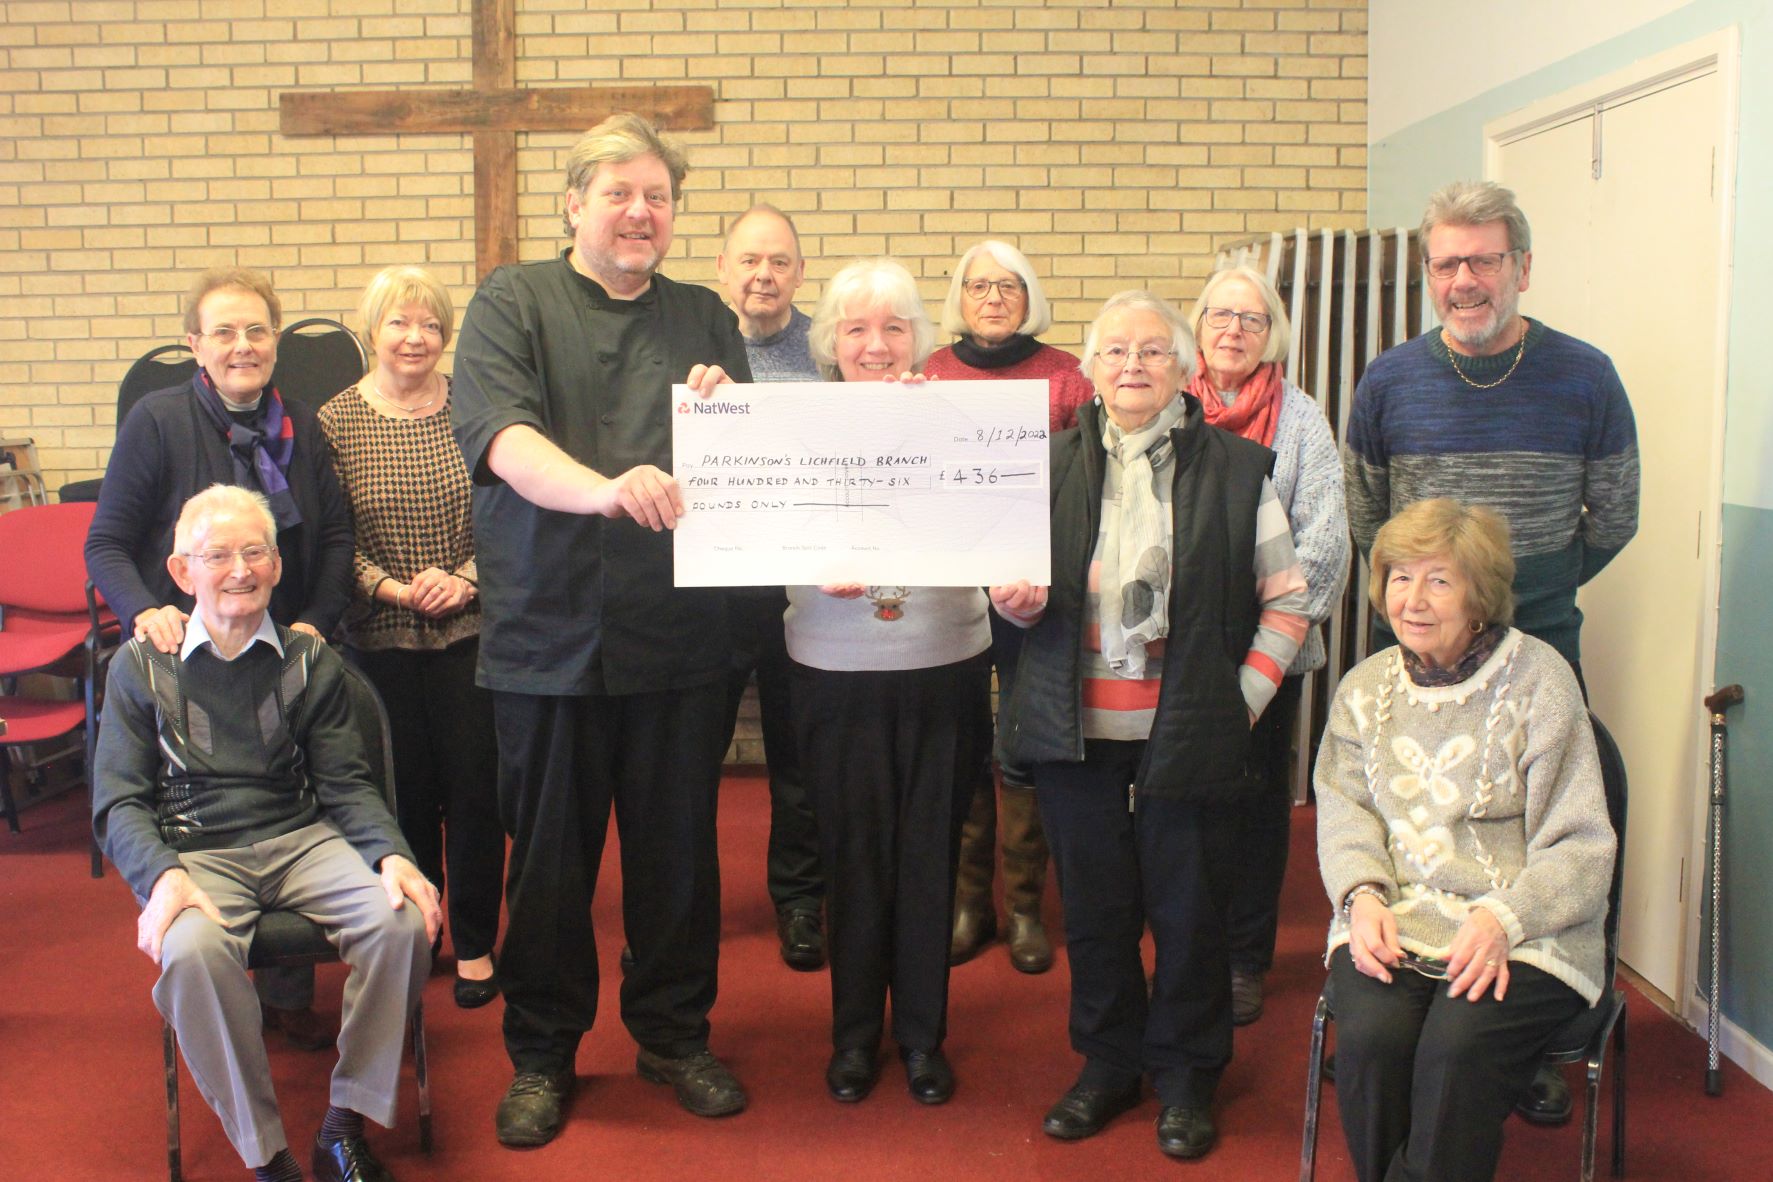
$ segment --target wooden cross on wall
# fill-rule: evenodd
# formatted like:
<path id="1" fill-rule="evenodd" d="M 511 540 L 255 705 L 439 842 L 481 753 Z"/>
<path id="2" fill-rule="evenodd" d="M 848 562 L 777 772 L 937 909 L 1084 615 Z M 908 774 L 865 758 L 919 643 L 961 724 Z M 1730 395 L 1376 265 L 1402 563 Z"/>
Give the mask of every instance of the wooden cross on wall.
<path id="1" fill-rule="evenodd" d="M 474 90 L 375 90 L 328 92 L 284 92 L 280 97 L 281 133 L 287 136 L 473 133 L 476 257 L 477 279 L 482 279 L 495 267 L 518 260 L 516 133 L 520 131 L 584 131 L 612 113 L 627 111 L 643 115 L 660 128 L 703 131 L 713 127 L 713 89 L 706 86 L 619 86 L 516 89 L 515 0 L 473 0 L 472 52 Z"/>

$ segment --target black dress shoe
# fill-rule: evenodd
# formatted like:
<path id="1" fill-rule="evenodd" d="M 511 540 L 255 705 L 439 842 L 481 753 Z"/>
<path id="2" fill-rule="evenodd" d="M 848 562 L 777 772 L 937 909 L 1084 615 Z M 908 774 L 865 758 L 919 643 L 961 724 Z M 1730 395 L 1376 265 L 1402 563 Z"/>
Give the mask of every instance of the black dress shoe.
<path id="1" fill-rule="evenodd" d="M 1114 1117 L 1135 1107 L 1141 1102 L 1141 1082 L 1135 1078 L 1130 1085 L 1118 1089 L 1092 1087 L 1079 1082 L 1060 1098 L 1045 1116 L 1041 1127 L 1047 1135 L 1062 1140 L 1078 1140 L 1092 1136 L 1101 1131 Z"/>
<path id="2" fill-rule="evenodd" d="M 1204 1156 L 1213 1146 L 1216 1140 L 1216 1129 L 1207 1109 L 1165 1106 L 1157 1120 L 1156 1131 L 1158 1147 L 1166 1155 L 1180 1159 L 1194 1159 Z"/>
<path id="3" fill-rule="evenodd" d="M 997 931 L 996 914 L 988 900 L 975 904 L 957 903 L 953 919 L 949 964 L 953 967 L 971 959 L 995 938 Z"/>
<path id="4" fill-rule="evenodd" d="M 920 1103 L 933 1105 L 947 1102 L 954 1095 L 955 1079 L 952 1068 L 941 1050 L 937 1048 L 929 1051 L 900 1051 L 906 1067 L 908 1088 L 912 1097 Z"/>
<path id="5" fill-rule="evenodd" d="M 499 992 L 496 975 L 483 979 L 468 979 L 458 975 L 454 978 L 453 989 L 454 1002 L 459 1008 L 468 1009 L 479 1008 L 485 1006 L 498 996 Z"/>
<path id="6" fill-rule="evenodd" d="M 817 911 L 789 910 L 778 913 L 777 923 L 781 957 L 788 966 L 798 971 L 814 971 L 824 966 L 826 954 L 821 918 Z"/>
<path id="7" fill-rule="evenodd" d="M 859 1102 L 870 1093 L 878 1076 L 878 1057 L 873 1050 L 855 1048 L 835 1051 L 828 1064 L 825 1077 L 829 1093 L 836 1100 L 847 1103 Z"/>
<path id="8" fill-rule="evenodd" d="M 695 1115 L 713 1117 L 735 1114 L 746 1108 L 748 1098 L 739 1082 L 711 1051 L 704 1050 L 684 1058 L 669 1059 L 640 1048 L 637 1055 L 637 1072 L 642 1078 L 654 1083 L 671 1085 L 682 1108 Z"/>
<path id="9" fill-rule="evenodd" d="M 564 1105 L 571 1095 L 577 1079 L 571 1068 L 555 1073 L 518 1072 L 498 1107 L 495 1122 L 498 1142 L 511 1147 L 535 1147 L 547 1144 L 557 1135 L 562 1122 Z"/>
<path id="10" fill-rule="evenodd" d="M 1517 1103 L 1516 1112 L 1525 1120 L 1536 1125 L 1551 1126 L 1561 1125 L 1570 1121 L 1573 1110 L 1573 1098 L 1567 1082 L 1558 1068 L 1541 1064 L 1528 1090 Z"/>
<path id="11" fill-rule="evenodd" d="M 331 1141 L 323 1140 L 317 1135 L 312 1155 L 312 1165 L 315 1182 L 394 1182 L 393 1175 L 376 1159 L 363 1136 L 346 1137 Z"/>

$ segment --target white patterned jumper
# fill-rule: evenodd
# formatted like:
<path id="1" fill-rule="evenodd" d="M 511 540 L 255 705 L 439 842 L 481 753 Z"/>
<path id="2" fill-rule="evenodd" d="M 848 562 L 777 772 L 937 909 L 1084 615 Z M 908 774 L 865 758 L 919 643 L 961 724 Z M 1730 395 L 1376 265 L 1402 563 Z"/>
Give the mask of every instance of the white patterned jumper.
<path id="1" fill-rule="evenodd" d="M 1488 909 L 1503 926 L 1510 944 L 1509 961 L 1529 964 L 1562 981 L 1592 1006 L 1604 992 L 1604 923 L 1615 848 L 1593 735 L 1574 674 L 1555 648 L 1511 628 L 1495 652 L 1468 680 L 1446 688 L 1419 688 L 1408 678 L 1399 648 L 1387 648 L 1349 671 L 1336 692 L 1316 771 L 1319 859 L 1325 887 L 1335 907 L 1326 955 L 1349 940 L 1341 905 L 1354 888 L 1368 882 L 1384 890 L 1404 950 L 1427 958 L 1446 959 L 1455 934 L 1474 906 Z"/>

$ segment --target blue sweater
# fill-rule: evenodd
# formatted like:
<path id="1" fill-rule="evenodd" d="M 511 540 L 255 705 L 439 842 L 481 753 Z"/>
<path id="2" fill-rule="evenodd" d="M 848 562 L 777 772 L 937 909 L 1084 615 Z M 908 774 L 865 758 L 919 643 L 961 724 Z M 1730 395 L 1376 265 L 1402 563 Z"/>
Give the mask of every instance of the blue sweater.
<path id="1" fill-rule="evenodd" d="M 1494 508 L 1508 521 L 1515 560 L 1516 625 L 1558 649 L 1570 661 L 1579 659 L 1580 612 L 1576 592 L 1635 535 L 1638 515 L 1639 461 L 1634 419 L 1622 382 L 1607 355 L 1585 343 L 1529 320 L 1526 348 L 1515 371 L 1492 389 L 1479 390 L 1459 379 L 1438 330 L 1411 340 L 1381 355 L 1366 370 L 1357 390 L 1345 441 L 1344 467 L 1351 532 L 1362 553 L 1368 555 L 1379 527 L 1398 510 L 1423 499 L 1449 497 Z M 1493 357 L 1459 357 L 1460 369 L 1480 385 L 1501 378 L 1517 358 L 1513 349 Z"/>

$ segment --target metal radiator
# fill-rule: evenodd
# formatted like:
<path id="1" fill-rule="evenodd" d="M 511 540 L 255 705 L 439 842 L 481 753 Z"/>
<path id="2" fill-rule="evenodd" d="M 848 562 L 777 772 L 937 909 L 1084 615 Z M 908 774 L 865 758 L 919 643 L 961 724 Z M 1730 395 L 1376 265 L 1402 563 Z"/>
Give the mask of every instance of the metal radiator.
<path id="1" fill-rule="evenodd" d="M 1432 304 L 1424 299 L 1420 255 L 1414 231 L 1399 227 L 1391 230 L 1277 232 L 1229 243 L 1218 251 L 1216 267 L 1247 265 L 1265 274 L 1280 293 L 1292 325 L 1287 376 L 1318 402 L 1339 442 L 1343 439 L 1357 383 L 1368 362 L 1382 352 L 1426 330 L 1436 322 Z M 1357 553 L 1344 598 L 1325 626 L 1328 662 L 1324 670 L 1306 679 L 1295 737 L 1294 799 L 1305 800 L 1317 741 L 1325 722 L 1329 692 L 1344 673 L 1367 655 L 1370 609 L 1366 596 L 1367 566 Z"/>

